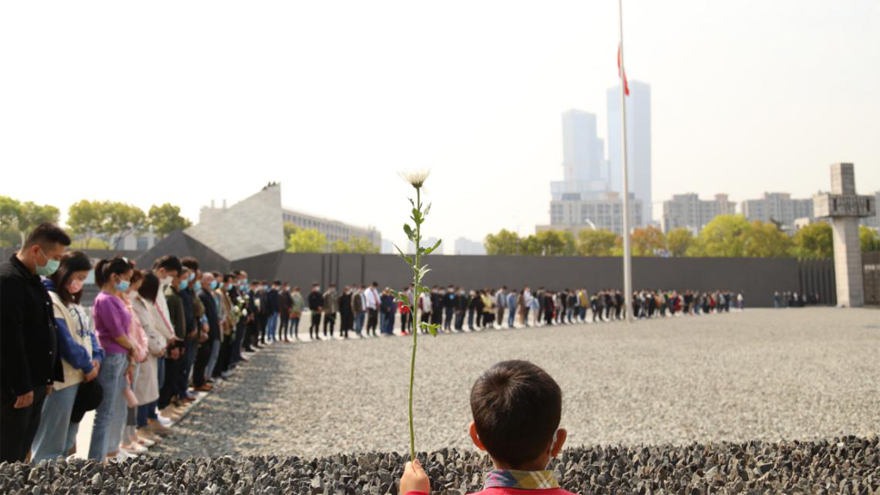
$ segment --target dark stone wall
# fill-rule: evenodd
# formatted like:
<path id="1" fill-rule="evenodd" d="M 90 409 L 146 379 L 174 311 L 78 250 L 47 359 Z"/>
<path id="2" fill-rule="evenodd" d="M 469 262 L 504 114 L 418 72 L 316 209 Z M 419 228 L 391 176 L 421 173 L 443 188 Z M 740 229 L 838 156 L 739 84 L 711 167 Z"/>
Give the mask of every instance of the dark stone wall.
<path id="1" fill-rule="evenodd" d="M 506 286 L 517 289 L 527 284 L 534 289 L 541 286 L 555 290 L 580 287 L 595 291 L 607 288 L 622 289 L 622 258 L 612 257 L 447 256 L 428 256 L 426 262 L 432 270 L 425 278 L 426 284 L 446 286 L 450 284 L 469 288 Z M 633 258 L 633 285 L 637 289 L 716 290 L 743 291 L 747 306 L 758 307 L 772 306 L 773 291 L 799 291 L 801 286 L 798 262 L 794 259 L 748 258 Z M 382 287 L 389 286 L 400 289 L 407 286 L 412 276 L 409 268 L 398 256 L 390 255 L 272 253 L 232 263 L 232 269 L 246 269 L 251 279 L 283 280 L 306 289 L 315 280 L 325 287 L 332 282 L 340 286 L 376 282 Z"/>

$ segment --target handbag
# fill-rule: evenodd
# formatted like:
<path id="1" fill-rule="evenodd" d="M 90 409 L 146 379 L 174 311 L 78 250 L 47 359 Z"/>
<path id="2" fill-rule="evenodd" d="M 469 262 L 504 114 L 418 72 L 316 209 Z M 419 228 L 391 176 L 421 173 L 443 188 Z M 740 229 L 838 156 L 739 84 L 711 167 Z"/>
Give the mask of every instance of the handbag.
<path id="1" fill-rule="evenodd" d="M 82 419 L 87 411 L 91 411 L 97 409 L 103 400 L 103 389 L 96 379 L 91 381 L 81 383 L 77 391 L 71 415 L 71 423 L 79 423 Z"/>

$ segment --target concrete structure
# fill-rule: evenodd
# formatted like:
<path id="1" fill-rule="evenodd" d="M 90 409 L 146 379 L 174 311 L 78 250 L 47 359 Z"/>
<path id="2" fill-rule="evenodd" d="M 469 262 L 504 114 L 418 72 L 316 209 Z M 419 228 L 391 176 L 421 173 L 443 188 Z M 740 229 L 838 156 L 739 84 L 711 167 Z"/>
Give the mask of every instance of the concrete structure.
<path id="1" fill-rule="evenodd" d="M 560 200 L 566 197 L 574 197 L 596 199 L 603 197 L 609 190 L 608 164 L 604 157 L 604 142 L 598 138 L 596 118 L 594 114 L 573 109 L 563 113 L 562 119 L 563 141 L 563 181 L 551 181 L 551 196 L 553 200 Z"/>
<path id="2" fill-rule="evenodd" d="M 831 178 L 832 188 L 830 194 L 818 194 L 813 197 L 816 216 L 830 217 L 832 221 L 837 299 L 839 306 L 859 307 L 864 305 L 865 298 L 863 279 L 863 270 L 859 237 L 859 219 L 877 214 L 876 200 L 874 196 L 860 196 L 856 194 L 853 163 L 836 163 L 831 166 Z"/>
<path id="3" fill-rule="evenodd" d="M 486 255 L 486 250 L 483 242 L 471 240 L 461 237 L 456 239 L 454 245 L 454 255 Z"/>
<path id="4" fill-rule="evenodd" d="M 880 229 L 880 213 L 876 213 L 875 215 L 866 217 L 861 219 L 861 223 L 876 230 Z M 875 205 L 880 204 L 880 190 L 874 193 L 875 199 Z"/>
<path id="5" fill-rule="evenodd" d="M 201 208 L 199 223 L 186 229 L 185 234 L 213 250 L 227 260 L 232 261 L 276 251 L 283 251 L 285 247 L 283 229 L 280 183 L 270 183 L 259 192 L 228 208 L 224 204 L 222 208 L 206 207 Z"/>
<path id="6" fill-rule="evenodd" d="M 623 233 L 623 213 L 622 199 L 617 193 L 609 192 L 599 199 L 583 199 L 577 196 L 551 201 L 551 221 L 549 225 L 536 226 L 536 231 L 549 230 L 563 230 L 575 233 L 580 230 L 592 228 L 612 231 L 619 235 Z M 629 202 L 632 224 L 638 226 L 644 223 L 643 203 L 631 193 Z"/>
<path id="7" fill-rule="evenodd" d="M 789 231 L 794 225 L 794 220 L 800 218 L 814 218 L 814 208 L 812 199 L 792 199 L 790 193 L 770 192 L 765 192 L 761 199 L 745 200 L 742 204 L 742 213 L 748 221 L 777 222 Z"/>
<path id="8" fill-rule="evenodd" d="M 632 227 L 638 227 L 653 220 L 652 204 L 651 153 L 652 146 L 651 117 L 651 94 L 649 85 L 641 82 L 629 80 L 630 94 L 627 98 L 627 144 L 629 192 L 642 202 L 644 211 L 643 221 L 632 221 Z M 610 189 L 620 194 L 623 193 L 622 181 L 621 142 L 620 86 L 607 89 L 608 131 L 607 135 L 608 146 Z"/>
<path id="9" fill-rule="evenodd" d="M 281 204 L 281 184 L 271 182 L 259 192 L 229 207 L 224 199 L 221 207 L 217 208 L 212 200 L 210 206 L 201 207 L 199 223 L 185 230 L 187 235 L 231 261 L 285 249 L 284 223 L 288 222 L 305 229 L 315 229 L 324 234 L 329 244 L 337 240 L 347 241 L 354 237 L 361 237 L 367 239 L 380 249 L 382 245 L 381 235 L 374 227 L 363 228 L 326 218 L 285 208 Z"/>
<path id="10" fill-rule="evenodd" d="M 374 245 L 381 250 L 382 246 L 382 240 L 380 232 L 371 226 L 365 227 L 356 226 L 339 221 L 285 208 L 282 210 L 282 218 L 284 222 L 288 222 L 305 229 L 315 229 L 326 236 L 328 244 L 338 240 L 347 241 L 357 237 L 369 240 Z"/>
<path id="11" fill-rule="evenodd" d="M 663 209 L 662 230 L 666 233 L 677 228 L 686 228 L 695 234 L 699 233 L 706 224 L 719 215 L 731 215 L 736 214 L 736 203 L 729 201 L 727 194 L 716 194 L 714 200 L 700 200 L 697 194 L 693 193 L 673 195 L 673 199 L 663 202 Z"/>

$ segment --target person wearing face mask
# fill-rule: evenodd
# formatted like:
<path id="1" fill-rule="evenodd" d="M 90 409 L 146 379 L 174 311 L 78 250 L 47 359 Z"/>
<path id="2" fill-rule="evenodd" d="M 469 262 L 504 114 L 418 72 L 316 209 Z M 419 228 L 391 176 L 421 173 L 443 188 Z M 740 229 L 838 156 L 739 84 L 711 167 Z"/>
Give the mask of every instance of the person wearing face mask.
<path id="1" fill-rule="evenodd" d="M 175 338 L 165 361 L 165 379 L 161 386 L 159 400 L 157 406 L 161 412 L 156 419 L 148 419 L 148 430 L 151 435 L 166 435 L 171 432 L 168 427 L 175 412 L 184 405 L 179 400 L 179 377 L 184 360 L 185 340 L 187 332 L 185 314 L 181 293 L 188 286 L 189 274 L 189 269 L 183 266 L 178 275 L 172 278 L 172 282 L 165 291 L 165 296 L 169 312 L 168 324 L 172 326 Z"/>
<path id="2" fill-rule="evenodd" d="M 213 275 L 208 272 L 204 272 L 201 278 L 197 295 L 204 308 L 204 313 L 209 327 L 208 338 L 199 347 L 193 371 L 193 386 L 196 391 L 209 391 L 214 388 L 207 382 L 207 373 L 215 343 L 219 345 L 219 340 L 221 332 L 219 316 L 211 287 L 216 287 L 216 282 Z"/>
<path id="3" fill-rule="evenodd" d="M 347 339 L 349 332 L 353 327 L 354 317 L 352 307 L 352 295 L 350 286 L 346 285 L 343 289 L 342 295 L 339 297 L 338 302 L 340 317 L 340 334 L 342 338 Z"/>
<path id="4" fill-rule="evenodd" d="M 126 386 L 126 375 L 131 374 L 135 359 L 135 347 L 128 337 L 128 330 L 131 323 L 131 316 L 122 300 L 122 296 L 129 288 L 133 269 L 125 258 L 118 256 L 111 259 L 102 259 L 94 266 L 95 283 L 101 290 L 94 302 L 92 313 L 95 328 L 101 345 L 105 352 L 105 357 L 100 367 L 97 379 L 103 390 L 103 400 L 96 411 L 88 457 L 103 462 L 108 456 L 115 459 L 126 417 L 126 404 L 122 394 Z"/>
<path id="5" fill-rule="evenodd" d="M 91 318 L 79 303 L 84 282 L 91 270 L 91 261 L 86 254 L 76 251 L 63 255 L 58 271 L 42 281 L 52 298 L 59 354 L 64 372 L 64 380 L 54 382 L 53 392 L 44 402 L 40 425 L 34 441 L 32 460 L 36 462 L 66 457 L 75 444 L 78 423 L 71 423 L 71 416 L 80 384 L 90 382 L 96 378 L 103 358 L 103 351 L 91 329 Z"/>
<path id="6" fill-rule="evenodd" d="M 0 267 L 0 390 L 0 462 L 25 461 L 40 423 L 44 400 L 54 381 L 64 381 L 63 364 L 58 356 L 54 313 L 52 299 L 40 280 L 40 276 L 50 276 L 57 270 L 66 248 L 71 242 L 69 236 L 54 224 L 44 223 L 29 233 L 21 249 Z"/>
<path id="7" fill-rule="evenodd" d="M 463 331 L 465 312 L 467 311 L 469 300 L 465 291 L 463 288 L 459 287 L 458 292 L 454 300 L 455 320 L 454 329 L 459 332 Z"/>
<path id="8" fill-rule="evenodd" d="M 320 329 L 320 325 L 323 308 L 323 297 L 321 293 L 319 284 L 314 283 L 308 298 L 308 305 L 311 315 L 311 322 L 309 330 L 309 335 L 311 340 L 321 340 L 319 333 Z"/>
<path id="9" fill-rule="evenodd" d="M 136 433 L 137 421 L 137 409 L 140 401 L 139 393 L 142 397 L 146 390 L 136 388 L 140 376 L 144 371 L 143 365 L 148 361 L 148 341 L 140 315 L 134 309 L 134 304 L 139 295 L 138 291 L 143 282 L 145 271 L 136 269 L 132 261 L 131 265 L 133 270 L 128 289 L 122 296 L 131 318 L 127 336 L 134 346 L 135 366 L 126 376 L 126 387 L 123 393 L 126 404 L 126 419 L 119 447 L 120 456 L 134 457 L 147 451 L 146 445 Z M 148 325 L 150 320 L 144 320 Z"/>
<path id="10" fill-rule="evenodd" d="M 297 285 L 293 290 L 291 297 L 291 324 L 293 335 L 293 340 L 299 340 L 298 333 L 298 326 L 300 322 L 305 305 L 305 301 L 300 292 L 300 289 Z"/>

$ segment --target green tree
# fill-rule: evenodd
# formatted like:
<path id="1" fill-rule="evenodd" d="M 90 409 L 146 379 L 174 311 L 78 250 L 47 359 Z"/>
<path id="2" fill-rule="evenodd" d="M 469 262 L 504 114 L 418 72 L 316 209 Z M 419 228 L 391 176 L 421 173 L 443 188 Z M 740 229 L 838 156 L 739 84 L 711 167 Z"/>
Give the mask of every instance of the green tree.
<path id="1" fill-rule="evenodd" d="M 522 255 L 537 256 L 541 256 L 543 253 L 543 249 L 536 235 L 529 235 L 521 239 L 518 248 L 518 254 Z"/>
<path id="2" fill-rule="evenodd" d="M 503 229 L 496 234 L 488 234 L 483 242 L 488 255 L 513 255 L 520 254 L 520 239 L 517 233 Z"/>
<path id="3" fill-rule="evenodd" d="M 746 242 L 752 227 L 744 217 L 736 215 L 719 215 L 707 224 L 700 233 L 698 252 L 701 256 L 718 257 L 744 257 Z"/>
<path id="4" fill-rule="evenodd" d="M 106 202 L 96 201 L 82 200 L 71 205 L 68 211 L 68 227 L 74 235 L 81 237 L 85 245 L 89 245 L 89 243 L 94 236 L 101 233 L 106 217 Z"/>
<path id="5" fill-rule="evenodd" d="M 577 235 L 576 250 L 578 255 L 585 256 L 611 256 L 618 236 L 614 233 L 605 229 L 597 230 L 585 229 L 579 231 Z"/>
<path id="6" fill-rule="evenodd" d="M 106 236 L 112 246 L 114 246 L 124 237 L 130 234 L 137 234 L 145 231 L 148 225 L 147 216 L 143 210 L 135 206 L 129 204 L 118 202 L 110 202 L 106 204 L 105 222 L 102 226 L 100 233 Z M 117 242 L 113 242 L 115 236 Z"/>
<path id="7" fill-rule="evenodd" d="M 808 225 L 798 231 L 793 238 L 795 256 L 802 259 L 829 259 L 833 257 L 833 234 L 831 226 L 823 222 Z"/>
<path id="8" fill-rule="evenodd" d="M 877 231 L 864 225 L 860 225 L 859 230 L 859 237 L 861 249 L 862 252 L 871 252 L 880 250 L 880 238 L 879 240 Z"/>
<path id="9" fill-rule="evenodd" d="M 147 223 L 153 230 L 157 237 L 162 238 L 175 231 L 184 229 L 192 225 L 191 221 L 180 214 L 180 207 L 169 203 L 165 203 L 161 205 L 152 205 L 147 214 Z"/>
<path id="10" fill-rule="evenodd" d="M 576 250 L 574 237 L 572 233 L 567 231 L 562 231 L 549 230 L 538 232 L 536 236 L 538 242 L 541 247 L 541 254 L 547 256 L 570 256 L 575 254 Z"/>
<path id="11" fill-rule="evenodd" d="M 664 234 L 656 227 L 650 226 L 645 228 L 635 228 L 631 235 L 632 250 L 633 256 L 655 256 L 662 251 L 666 251 L 666 239 Z"/>
<path id="12" fill-rule="evenodd" d="M 792 238 L 780 229 L 775 223 L 755 221 L 748 232 L 744 248 L 744 255 L 748 257 L 786 257 L 791 256 L 794 244 Z"/>
<path id="13" fill-rule="evenodd" d="M 0 196 L 0 241 L 11 246 L 17 242 L 23 244 L 27 234 L 37 226 L 45 222 L 59 223 L 60 215 L 58 208 L 50 205 L 39 205 L 32 202 L 20 202 L 10 197 Z"/>
<path id="14" fill-rule="evenodd" d="M 379 254 L 379 248 L 369 240 L 365 238 L 354 236 L 347 241 L 337 240 L 331 243 L 330 250 L 334 253 L 347 253 L 370 254 Z"/>
<path id="15" fill-rule="evenodd" d="M 326 236 L 315 229 L 301 229 L 297 228 L 287 239 L 287 244 L 286 251 L 295 253 L 318 252 L 326 252 L 328 245 Z"/>
<path id="16" fill-rule="evenodd" d="M 683 228 L 678 228 L 669 232 L 666 237 L 667 249 L 671 257 L 682 257 L 687 256 L 689 251 L 695 243 L 695 238 L 689 229 Z"/>
<path id="17" fill-rule="evenodd" d="M 20 202 L 10 197 L 4 196 L 0 196 L 0 247 L 13 247 L 20 240 L 19 227 L 19 221 L 21 214 L 21 206 Z"/>

